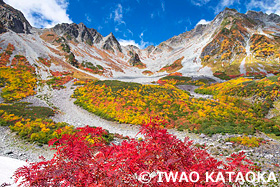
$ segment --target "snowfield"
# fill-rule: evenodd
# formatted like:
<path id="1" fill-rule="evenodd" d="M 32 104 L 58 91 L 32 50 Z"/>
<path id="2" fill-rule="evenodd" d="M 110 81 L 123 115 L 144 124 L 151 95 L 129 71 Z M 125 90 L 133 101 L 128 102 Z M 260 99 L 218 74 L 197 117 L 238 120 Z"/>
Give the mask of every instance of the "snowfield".
<path id="1" fill-rule="evenodd" d="M 25 161 L 23 161 L 7 157 L 0 156 L 0 187 L 3 183 L 10 184 L 12 185 L 10 186 L 17 186 L 14 182 L 13 178 L 13 174 L 16 170 L 18 168 L 23 166 L 27 164 Z"/>

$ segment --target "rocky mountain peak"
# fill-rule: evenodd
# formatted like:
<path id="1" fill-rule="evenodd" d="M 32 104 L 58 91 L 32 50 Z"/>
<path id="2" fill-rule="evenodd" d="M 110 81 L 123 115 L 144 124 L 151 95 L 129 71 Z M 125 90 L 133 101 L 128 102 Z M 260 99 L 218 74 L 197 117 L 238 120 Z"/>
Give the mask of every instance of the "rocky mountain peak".
<path id="1" fill-rule="evenodd" d="M 74 39 L 74 41 L 79 42 L 85 42 L 90 45 L 99 43 L 103 38 L 103 36 L 94 29 L 90 28 L 88 28 L 82 23 L 76 24 L 74 23 L 70 24 L 66 23 L 62 23 L 57 25 L 53 28 L 52 29 L 55 33 L 61 36 L 66 36 L 67 41 L 68 40 L 70 40 Z"/>
<path id="2" fill-rule="evenodd" d="M 80 27 L 86 27 L 84 23 L 83 24 L 82 22 L 78 24 Z"/>
<path id="3" fill-rule="evenodd" d="M 118 41 L 115 37 L 112 32 L 107 36 L 106 36 L 105 40 L 108 41 L 109 41 L 117 45 L 120 45 Z"/>
<path id="4" fill-rule="evenodd" d="M 126 47 L 130 49 L 131 50 L 139 50 L 139 48 L 137 46 L 133 45 L 127 45 Z"/>
<path id="5" fill-rule="evenodd" d="M 236 17 L 241 15 L 237 10 L 228 8 L 225 8 L 224 10 L 217 15 L 214 19 L 215 22 L 220 21 L 226 18 L 231 16 L 232 17 Z"/>
<path id="6" fill-rule="evenodd" d="M 206 32 L 207 28 L 210 28 L 210 30 L 217 29 L 218 29 L 223 21 L 224 20 L 228 17 L 238 17 L 242 16 L 237 10 L 228 8 L 226 8 L 216 16 L 213 21 L 209 22 L 209 24 L 198 24 L 195 28 L 190 31 L 186 31 L 186 32 L 181 34 L 177 36 L 175 36 L 166 41 L 166 43 L 171 47 L 175 47 L 184 44 L 185 42 L 190 40 L 190 38 L 201 36 Z"/>
<path id="7" fill-rule="evenodd" d="M 122 52 L 122 50 L 121 46 L 118 41 L 115 37 L 112 32 L 110 34 L 103 39 L 103 43 L 102 48 L 106 50 L 108 50 L 114 52 L 116 50 L 120 52 Z"/>
<path id="8" fill-rule="evenodd" d="M 269 23 L 274 23 L 279 24 L 280 22 L 280 16 L 276 14 L 273 13 L 269 14 L 269 15 L 260 11 L 261 12 L 253 11 L 248 11 L 246 14 L 249 18 L 253 20 L 259 24 L 263 24 L 266 25 L 266 23 L 271 22 Z"/>
<path id="9" fill-rule="evenodd" d="M 226 7 L 223 11 L 218 14 L 218 15 L 221 14 L 226 17 L 229 16 L 236 16 L 242 14 L 235 9 L 228 8 Z"/>
<path id="10" fill-rule="evenodd" d="M 5 4 L 3 0 L 0 0 L 0 33 L 5 32 L 8 30 L 11 30 L 17 33 L 30 33 L 30 30 L 32 27 L 21 12 L 6 4 Z"/>
<path id="11" fill-rule="evenodd" d="M 238 13 L 240 13 L 235 9 L 226 7 L 223 11 L 224 12 Z"/>
<path id="12" fill-rule="evenodd" d="M 149 52 L 148 53 L 148 54 L 152 53 L 155 48 L 155 46 L 153 45 L 149 45 L 149 46 L 145 48 L 145 51 Z"/>

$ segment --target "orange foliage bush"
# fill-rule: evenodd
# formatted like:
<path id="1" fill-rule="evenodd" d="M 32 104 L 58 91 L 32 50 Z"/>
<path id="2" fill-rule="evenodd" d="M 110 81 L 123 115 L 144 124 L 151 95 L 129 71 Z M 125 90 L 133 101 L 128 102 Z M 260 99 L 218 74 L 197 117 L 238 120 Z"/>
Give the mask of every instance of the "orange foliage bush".
<path id="1" fill-rule="evenodd" d="M 0 86 L 5 86 L 2 90 L 1 96 L 6 100 L 4 101 L 16 101 L 28 96 L 33 95 L 36 93 L 34 90 L 35 89 L 37 84 L 36 85 L 37 80 L 35 77 L 35 68 L 31 66 L 25 57 L 20 55 L 14 55 L 16 56 L 12 59 L 11 66 L 7 67 L 6 65 L 9 60 L 9 56 L 11 55 L 14 48 L 10 43 L 6 49 L 6 53 L 4 53 L 4 56 L 1 56 L 1 64 L 6 64 L 1 66 L 0 67 Z"/>
<path id="2" fill-rule="evenodd" d="M 9 43 L 6 49 L 1 55 L 0 62 L 0 66 L 6 66 L 9 61 L 10 57 L 14 50 L 14 46 L 13 45 Z"/>
<path id="3" fill-rule="evenodd" d="M 160 69 L 159 72 L 163 72 L 165 71 L 169 73 L 171 73 L 179 70 L 183 67 L 181 63 L 182 63 L 182 61 L 184 58 L 184 56 L 182 57 L 179 59 L 178 59 L 171 64 L 172 65 L 167 65 Z"/>

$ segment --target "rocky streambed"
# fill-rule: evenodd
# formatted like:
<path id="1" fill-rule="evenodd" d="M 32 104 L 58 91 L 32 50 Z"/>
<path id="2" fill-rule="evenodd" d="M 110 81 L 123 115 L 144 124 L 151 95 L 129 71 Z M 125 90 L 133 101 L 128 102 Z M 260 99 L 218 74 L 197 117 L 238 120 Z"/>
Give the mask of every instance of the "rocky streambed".
<path id="1" fill-rule="evenodd" d="M 191 96 L 195 97 L 196 98 L 212 99 L 214 97 L 211 95 L 207 95 L 199 94 L 194 92 L 195 89 L 199 88 L 199 86 L 191 85 L 178 85 L 177 88 L 187 91 L 191 94 Z"/>

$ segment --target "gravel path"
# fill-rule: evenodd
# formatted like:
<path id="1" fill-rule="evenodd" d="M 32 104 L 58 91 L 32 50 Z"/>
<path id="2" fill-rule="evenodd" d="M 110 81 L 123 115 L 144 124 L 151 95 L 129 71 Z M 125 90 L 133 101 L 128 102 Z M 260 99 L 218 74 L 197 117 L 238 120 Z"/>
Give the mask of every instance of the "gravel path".
<path id="1" fill-rule="evenodd" d="M 89 112 L 74 104 L 75 99 L 70 97 L 73 93 L 76 86 L 75 87 L 71 81 L 65 85 L 66 87 L 65 89 L 57 90 L 51 90 L 46 86 L 40 90 L 37 97 L 32 96 L 25 99 L 22 101 L 30 102 L 34 104 L 32 105 L 39 106 L 46 106 L 48 102 L 49 106 L 58 108 L 60 112 L 51 118 L 56 122 L 66 122 L 76 127 L 82 127 L 87 125 L 92 126 L 96 126 L 101 127 L 108 130 L 112 133 L 116 133 L 133 138 L 141 137 L 141 135 L 136 135 L 139 131 L 139 126 L 135 125 L 127 124 L 122 124 L 115 122 L 106 120 L 99 117 Z M 169 132 L 175 135 L 182 140 L 187 136 L 198 142 L 202 141 L 200 140 L 197 135 L 186 133 L 188 132 L 180 132 L 174 129 L 170 129 Z"/>
<path id="2" fill-rule="evenodd" d="M 114 122 L 105 120 L 85 110 L 74 104 L 75 99 L 71 97 L 76 86 L 72 86 L 72 82 L 65 84 L 66 88 L 65 89 L 55 90 L 49 90 L 46 86 L 38 93 L 37 97 L 32 96 L 25 99 L 22 101 L 30 102 L 34 104 L 32 105 L 39 106 L 45 106 L 49 105 L 50 107 L 54 107 L 58 108 L 59 112 L 55 116 L 51 117 L 55 122 L 66 122 L 76 127 L 82 127 L 87 125 L 92 126 L 98 126 L 108 130 L 112 133 L 118 133 L 124 135 L 124 136 L 135 137 L 139 130 L 139 126 L 127 124 L 121 124 Z"/>

